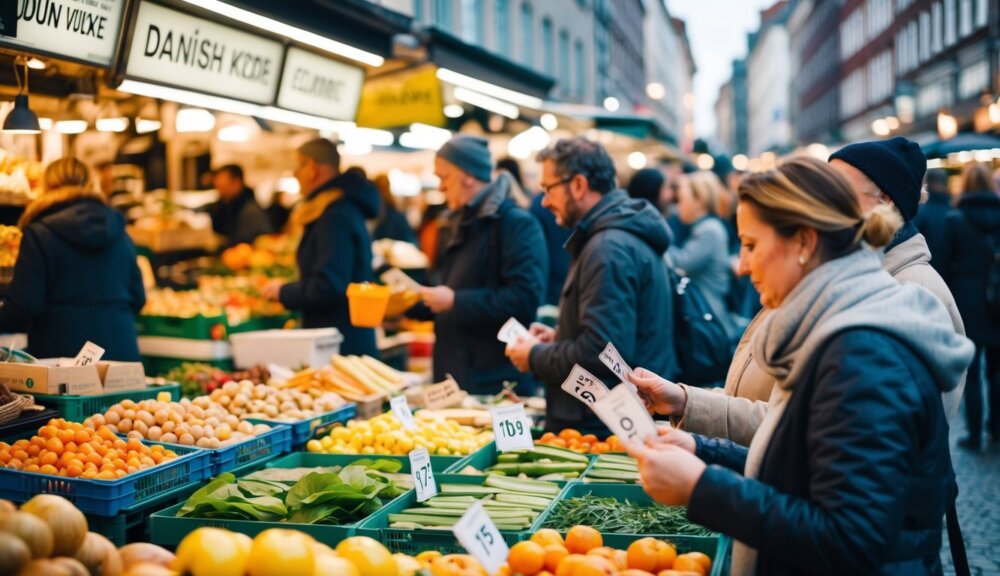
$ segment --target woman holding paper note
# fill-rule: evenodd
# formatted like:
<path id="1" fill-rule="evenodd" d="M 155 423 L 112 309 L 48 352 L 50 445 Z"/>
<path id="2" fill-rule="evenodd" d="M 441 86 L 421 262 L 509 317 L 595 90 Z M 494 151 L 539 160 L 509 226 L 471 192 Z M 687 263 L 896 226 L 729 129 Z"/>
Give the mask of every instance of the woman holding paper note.
<path id="1" fill-rule="evenodd" d="M 850 573 L 855 574 L 940 574 L 941 521 L 955 489 L 948 448 L 948 428 L 940 393 L 955 386 L 972 357 L 972 343 L 955 332 L 946 309 L 932 293 L 915 285 L 898 283 L 882 269 L 878 256 L 870 248 L 888 244 L 899 225 L 899 219 L 880 207 L 866 217 L 849 183 L 824 163 L 804 156 L 784 161 L 776 170 L 750 176 L 741 184 L 738 217 L 743 262 L 769 311 L 750 342 L 755 362 L 777 382 L 765 418 L 748 449 L 732 442 L 670 430 L 628 449 L 638 460 L 644 487 L 658 502 L 688 505 L 689 519 L 735 537 L 732 574 Z"/>

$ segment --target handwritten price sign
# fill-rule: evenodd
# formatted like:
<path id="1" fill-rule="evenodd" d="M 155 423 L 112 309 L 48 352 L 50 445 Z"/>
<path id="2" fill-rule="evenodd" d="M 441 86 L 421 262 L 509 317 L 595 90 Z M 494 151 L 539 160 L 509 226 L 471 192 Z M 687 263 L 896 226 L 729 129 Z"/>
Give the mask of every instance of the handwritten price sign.
<path id="1" fill-rule="evenodd" d="M 600 380 L 579 365 L 574 365 L 570 374 L 560 387 L 568 393 L 576 397 L 584 403 L 591 405 L 608 394 L 609 390 Z"/>
<path id="2" fill-rule="evenodd" d="M 409 457 L 411 469 L 411 474 L 413 478 L 417 501 L 422 502 L 435 496 L 438 492 L 435 479 L 432 471 L 429 453 L 426 449 L 422 448 L 409 452 Z"/>
<path id="3" fill-rule="evenodd" d="M 491 408 L 490 411 L 493 423 L 493 428 L 496 440 L 497 450 L 501 452 L 526 449 L 531 450 L 534 446 L 527 417 L 521 404 L 511 405 Z"/>

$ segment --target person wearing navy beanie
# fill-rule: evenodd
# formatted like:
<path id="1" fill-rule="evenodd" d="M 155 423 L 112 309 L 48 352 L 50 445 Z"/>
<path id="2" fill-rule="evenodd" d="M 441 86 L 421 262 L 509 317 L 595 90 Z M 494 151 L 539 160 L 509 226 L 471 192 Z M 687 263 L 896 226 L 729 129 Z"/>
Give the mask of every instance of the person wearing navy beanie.
<path id="1" fill-rule="evenodd" d="M 926 160 L 918 144 L 899 136 L 887 140 L 855 143 L 844 147 L 832 154 L 829 160 L 854 186 L 863 209 L 867 213 L 881 205 L 890 205 L 905 222 L 892 242 L 885 248 L 883 268 L 900 282 L 911 282 L 929 289 L 945 304 L 957 333 L 965 336 L 964 324 L 953 296 L 945 282 L 931 264 L 932 257 L 925 238 L 920 234 L 912 220 L 916 216 L 922 196 L 922 184 L 926 168 Z M 945 411 L 949 420 L 957 414 L 965 382 L 964 373 L 958 386 L 953 390 L 942 395 Z"/>

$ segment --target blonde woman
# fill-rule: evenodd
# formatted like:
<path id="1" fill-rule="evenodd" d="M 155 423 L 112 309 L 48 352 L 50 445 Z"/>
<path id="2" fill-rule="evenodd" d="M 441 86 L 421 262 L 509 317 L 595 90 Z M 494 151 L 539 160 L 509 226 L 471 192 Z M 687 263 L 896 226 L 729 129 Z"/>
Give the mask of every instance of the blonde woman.
<path id="1" fill-rule="evenodd" d="M 758 574 L 941 574 L 940 555 L 942 520 L 954 486 L 948 446 L 948 425 L 940 393 L 955 388 L 972 357 L 973 344 L 955 332 L 946 308 L 931 291 L 910 283 L 898 283 L 884 269 L 872 248 L 889 244 L 902 221 L 884 205 L 865 214 L 848 180 L 826 164 L 813 158 L 795 157 L 769 172 L 749 176 L 740 186 L 737 216 L 741 243 L 741 270 L 751 277 L 768 312 L 750 341 L 756 364 L 776 382 L 767 413 L 749 448 L 724 440 L 663 428 L 659 437 L 628 449 L 638 460 L 644 488 L 659 503 L 687 505 L 690 520 L 735 537 L 732 575 Z"/>
<path id="2" fill-rule="evenodd" d="M 105 349 L 104 359 L 124 361 L 139 361 L 135 323 L 135 315 L 145 304 L 145 294 L 136 260 L 136 250 L 126 231 L 123 216 L 107 205 L 105 197 L 94 189 L 89 168 L 76 158 L 64 158 L 51 163 L 43 174 L 44 193 L 29 205 L 18 223 L 24 234 L 10 289 L 0 308 L 0 333 L 27 331 L 30 352 L 39 358 L 74 357 L 88 340 Z"/>

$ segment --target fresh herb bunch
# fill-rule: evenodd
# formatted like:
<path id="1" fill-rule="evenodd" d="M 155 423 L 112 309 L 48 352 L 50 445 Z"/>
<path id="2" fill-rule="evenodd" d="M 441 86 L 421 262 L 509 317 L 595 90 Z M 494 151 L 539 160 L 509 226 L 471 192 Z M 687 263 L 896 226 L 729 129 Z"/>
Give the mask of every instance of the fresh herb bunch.
<path id="1" fill-rule="evenodd" d="M 641 505 L 626 500 L 622 502 L 610 497 L 583 496 L 562 500 L 557 502 L 546 522 L 546 527 L 564 531 L 576 525 L 587 525 L 605 533 L 648 534 L 664 534 L 694 536 L 713 536 L 713 532 L 688 520 L 685 506 Z"/>

